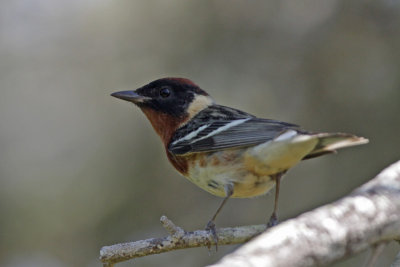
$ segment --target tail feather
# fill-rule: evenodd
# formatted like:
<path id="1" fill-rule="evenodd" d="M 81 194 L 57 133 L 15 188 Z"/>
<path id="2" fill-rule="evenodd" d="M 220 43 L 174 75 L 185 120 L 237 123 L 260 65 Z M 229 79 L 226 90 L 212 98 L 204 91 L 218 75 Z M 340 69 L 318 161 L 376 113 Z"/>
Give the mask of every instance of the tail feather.
<path id="1" fill-rule="evenodd" d="M 307 155 L 302 159 L 308 159 L 332 153 L 336 153 L 336 150 L 342 148 L 347 147 L 364 144 L 368 143 L 369 141 L 368 139 L 350 134 L 344 133 L 320 133 L 315 135 L 319 140 L 319 142 L 314 149 Z"/>

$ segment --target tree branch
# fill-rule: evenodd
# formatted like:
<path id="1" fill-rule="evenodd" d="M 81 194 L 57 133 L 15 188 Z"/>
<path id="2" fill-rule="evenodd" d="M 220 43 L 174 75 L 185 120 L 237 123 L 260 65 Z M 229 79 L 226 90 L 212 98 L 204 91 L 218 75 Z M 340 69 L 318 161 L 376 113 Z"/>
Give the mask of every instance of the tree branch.
<path id="1" fill-rule="evenodd" d="M 360 187 L 348 196 L 295 218 L 282 223 L 272 228 L 231 254 L 226 256 L 212 267 L 233 266 L 303 266 L 324 265 L 355 254 L 373 245 L 400 238 L 400 160 L 386 169 L 371 181 Z M 105 266 L 111 267 L 115 263 L 138 257 L 161 253 L 173 250 L 205 246 L 209 247 L 215 243 L 209 231 L 202 230 L 187 232 L 173 224 L 167 217 L 161 216 L 161 223 L 171 235 L 161 238 L 154 238 L 127 243 L 103 247 L 100 252 L 100 259 Z M 223 245 L 244 243 L 267 229 L 265 225 L 256 225 L 217 229 L 218 245 Z"/>
<path id="2" fill-rule="evenodd" d="M 306 213 L 296 218 L 284 222 L 262 234 L 233 253 L 224 257 L 221 261 L 211 267 L 262 266 L 291 266 L 296 267 L 326 265 L 360 252 L 372 246 L 395 239 L 400 238 L 400 160 L 383 171 L 375 178 L 359 188 L 349 195 L 335 202 Z"/>
<path id="3" fill-rule="evenodd" d="M 400 265 L 400 252 L 399 252 L 396 257 L 394 261 L 390 267 L 399 267 Z"/>

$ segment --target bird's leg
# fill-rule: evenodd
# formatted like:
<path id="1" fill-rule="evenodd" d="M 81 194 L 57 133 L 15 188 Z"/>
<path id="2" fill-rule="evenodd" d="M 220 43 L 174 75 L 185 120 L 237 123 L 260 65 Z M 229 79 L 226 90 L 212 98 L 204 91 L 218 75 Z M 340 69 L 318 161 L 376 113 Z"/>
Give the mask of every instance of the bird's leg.
<path id="1" fill-rule="evenodd" d="M 274 179 L 276 184 L 275 191 L 274 207 L 273 212 L 271 216 L 267 225 L 268 229 L 270 227 L 272 227 L 278 224 L 278 218 L 277 214 L 278 206 L 279 193 L 280 187 L 280 180 L 282 176 L 285 172 L 280 172 L 270 177 L 273 179 Z"/>
<path id="2" fill-rule="evenodd" d="M 216 218 L 222 208 L 230 197 L 232 196 L 233 192 L 233 184 L 228 184 L 224 187 L 226 195 L 215 213 L 211 219 L 207 224 L 206 226 L 206 230 L 211 232 L 212 235 L 216 245 L 216 251 L 218 248 L 218 237 L 216 232 L 215 221 Z"/>

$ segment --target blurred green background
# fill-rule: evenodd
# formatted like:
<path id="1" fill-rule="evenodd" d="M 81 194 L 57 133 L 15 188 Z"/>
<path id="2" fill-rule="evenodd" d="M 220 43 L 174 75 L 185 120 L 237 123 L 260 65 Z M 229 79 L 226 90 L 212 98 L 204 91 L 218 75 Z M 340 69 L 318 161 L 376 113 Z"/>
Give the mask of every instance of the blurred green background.
<path id="1" fill-rule="evenodd" d="M 220 199 L 206 193 L 178 175 L 168 162 L 158 138 L 141 112 L 132 105 L 109 96 L 113 91 L 134 89 L 157 78 L 175 76 L 190 78 L 208 92 L 221 104 L 234 106 L 259 116 L 297 123 L 310 130 L 351 132 L 369 138 L 370 144 L 341 151 L 337 154 L 304 162 L 288 173 L 282 184 L 280 200 L 280 218 L 286 219 L 339 198 L 371 178 L 389 164 L 399 159 L 400 101 L 400 2 L 394 1 L 305 0 L 240 1 L 236 0 L 202 1 L 132 1 L 90 0 L 54 1 L 5 0 L 0 2 L 0 245 L 0 265 L 9 267 L 22 266 L 100 266 L 98 259 L 99 249 L 105 245 L 166 235 L 158 221 L 163 213 L 187 230 L 202 229 L 219 204 Z M 273 194 L 253 199 L 230 200 L 217 220 L 217 227 L 266 223 L 272 209 Z M 224 247 L 210 256 L 206 248 L 191 249 L 142 258 L 116 266 L 201 266 L 214 262 L 236 247 Z M 392 243 L 379 259 L 379 266 L 389 266 L 400 247 Z M 365 253 L 333 266 L 358 266 L 364 261 Z"/>

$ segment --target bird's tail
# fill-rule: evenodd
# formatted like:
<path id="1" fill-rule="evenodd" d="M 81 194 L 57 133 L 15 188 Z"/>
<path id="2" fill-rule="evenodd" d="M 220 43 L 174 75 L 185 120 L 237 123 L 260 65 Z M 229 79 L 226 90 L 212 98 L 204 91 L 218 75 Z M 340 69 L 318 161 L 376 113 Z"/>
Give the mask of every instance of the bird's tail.
<path id="1" fill-rule="evenodd" d="M 307 155 L 302 159 L 308 159 L 331 153 L 335 153 L 337 149 L 358 145 L 365 144 L 369 142 L 369 140 L 365 138 L 356 136 L 351 134 L 343 133 L 319 133 L 314 135 L 314 136 L 318 138 L 319 142 L 314 149 Z"/>

